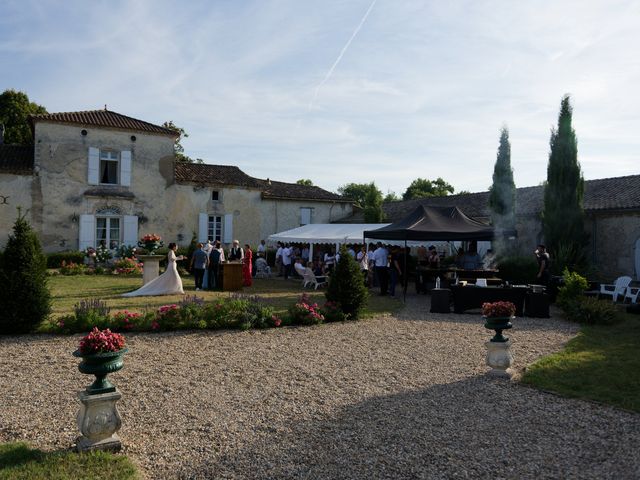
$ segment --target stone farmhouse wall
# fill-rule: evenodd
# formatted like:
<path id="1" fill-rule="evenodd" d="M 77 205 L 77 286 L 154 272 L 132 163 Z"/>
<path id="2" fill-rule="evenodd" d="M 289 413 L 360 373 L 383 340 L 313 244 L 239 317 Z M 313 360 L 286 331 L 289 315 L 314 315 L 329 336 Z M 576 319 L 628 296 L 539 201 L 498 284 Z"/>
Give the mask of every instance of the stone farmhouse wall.
<path id="1" fill-rule="evenodd" d="M 3 247 L 6 242 L 15 222 L 18 212 L 17 207 L 20 207 L 22 214 L 26 214 L 27 219 L 32 222 L 31 212 L 32 202 L 32 185 L 36 179 L 30 175 L 0 174 L 0 231 L 2 234 L 0 237 L 0 246 Z"/>
<path id="2" fill-rule="evenodd" d="M 598 272 L 604 281 L 612 282 L 617 276 L 626 275 L 640 281 L 640 272 L 636 270 L 637 243 L 640 239 L 640 214 L 636 213 L 630 214 L 621 213 L 616 215 L 594 215 L 589 217 L 587 222 L 592 248 L 592 261 Z"/>

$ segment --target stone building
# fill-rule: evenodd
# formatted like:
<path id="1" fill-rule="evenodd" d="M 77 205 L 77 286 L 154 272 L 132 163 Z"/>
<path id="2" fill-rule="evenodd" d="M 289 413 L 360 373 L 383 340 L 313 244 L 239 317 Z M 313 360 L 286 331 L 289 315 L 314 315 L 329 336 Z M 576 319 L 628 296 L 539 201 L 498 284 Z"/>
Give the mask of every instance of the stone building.
<path id="1" fill-rule="evenodd" d="M 188 244 L 194 233 L 199 240 L 216 239 L 229 243 L 233 238 L 254 245 L 272 233 L 310 223 L 327 223 L 352 214 L 351 202 L 321 188 L 253 178 L 234 166 L 176 163 L 174 153 L 175 131 L 107 110 L 92 111 L 47 114 L 31 116 L 34 146 L 0 145 L 0 246 L 5 245 L 20 206 L 40 237 L 45 251 L 84 249 L 102 243 L 112 248 L 122 244 L 135 245 L 140 236 L 146 233 L 159 233 L 166 242 L 174 241 L 183 245 Z"/>
<path id="2" fill-rule="evenodd" d="M 640 175 L 626 176 L 585 181 L 583 203 L 586 216 L 585 227 L 589 237 L 589 252 L 591 263 L 596 269 L 601 280 L 610 281 L 621 275 L 627 275 L 640 281 Z M 521 254 L 531 254 L 537 244 L 543 241 L 541 217 L 544 190 L 542 186 L 516 188 L 516 228 L 518 233 L 517 244 Z M 414 210 L 417 205 L 444 206 L 458 206 L 467 216 L 489 223 L 490 213 L 488 204 L 489 192 L 475 193 L 417 199 L 405 201 L 383 203 L 383 210 L 389 222 L 397 221 Z M 354 223 L 361 223 L 361 215 L 358 211 L 348 220 Z"/>

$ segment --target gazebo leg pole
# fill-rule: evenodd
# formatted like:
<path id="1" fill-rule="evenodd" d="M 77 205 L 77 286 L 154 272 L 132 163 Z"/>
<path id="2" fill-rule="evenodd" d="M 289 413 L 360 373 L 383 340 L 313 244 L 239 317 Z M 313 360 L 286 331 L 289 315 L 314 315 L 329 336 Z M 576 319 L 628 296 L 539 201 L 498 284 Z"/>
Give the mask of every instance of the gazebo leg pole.
<path id="1" fill-rule="evenodd" d="M 309 246 L 309 257 L 308 262 L 313 262 L 313 243 L 310 243 Z M 304 266 L 307 267 L 307 265 Z"/>
<path id="2" fill-rule="evenodd" d="M 405 238 L 404 251 L 404 271 L 403 269 L 404 275 L 402 279 L 403 285 L 403 302 L 406 303 L 407 283 L 408 274 L 407 267 L 407 241 Z"/>

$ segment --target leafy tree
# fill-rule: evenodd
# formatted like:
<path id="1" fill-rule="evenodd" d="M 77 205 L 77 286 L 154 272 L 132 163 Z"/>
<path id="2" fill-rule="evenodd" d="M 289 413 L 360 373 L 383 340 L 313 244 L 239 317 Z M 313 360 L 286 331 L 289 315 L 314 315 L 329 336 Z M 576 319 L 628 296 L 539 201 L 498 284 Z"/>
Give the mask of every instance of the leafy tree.
<path id="1" fill-rule="evenodd" d="M 372 194 L 371 199 L 379 197 L 382 199 L 382 192 L 377 187 L 374 182 L 369 183 L 351 183 L 338 187 L 338 192 L 345 197 L 352 199 L 357 207 L 366 208 L 366 199 L 367 195 L 370 191 L 374 191 L 374 194 Z"/>
<path id="2" fill-rule="evenodd" d="M 511 148 L 509 140 L 509 133 L 507 128 L 503 127 L 501 131 L 500 141 L 493 176 L 493 183 L 490 189 L 489 202 L 491 213 L 492 222 L 496 227 L 504 229 L 511 229 L 515 228 L 515 199 L 516 191 L 511 164 Z"/>
<path id="3" fill-rule="evenodd" d="M 583 203 L 584 181 L 577 158 L 577 140 L 575 132 L 572 126 L 572 109 L 569 96 L 565 95 L 562 99 L 557 129 L 552 129 L 550 141 L 550 151 L 547 172 L 547 180 L 544 192 L 544 203 L 542 215 L 543 231 L 547 246 L 552 255 L 562 252 L 574 252 L 569 255 L 564 255 L 563 265 L 555 265 L 556 269 L 566 266 L 574 267 L 585 262 L 584 248 L 586 244 L 587 238 L 584 228 L 584 218 Z"/>
<path id="4" fill-rule="evenodd" d="M 384 203 L 391 202 L 400 201 L 401 199 L 395 192 L 389 191 L 388 191 L 383 200 Z"/>
<path id="5" fill-rule="evenodd" d="M 0 334 L 8 334 L 27 333 L 31 331 L 47 318 L 51 310 L 51 297 L 47 286 L 46 263 L 46 258 L 42 251 L 39 239 L 19 210 L 14 226 L 1 260 L 0 271 L 0 309 L 2 313 L 0 317 Z"/>
<path id="6" fill-rule="evenodd" d="M 348 319 L 355 320 L 358 318 L 365 306 L 368 295 L 368 291 L 364 284 L 364 280 L 363 275 L 358 264 L 355 260 L 347 251 L 345 244 L 340 247 L 340 258 L 330 279 L 327 291 L 325 295 L 328 300 L 337 303 Z"/>
<path id="7" fill-rule="evenodd" d="M 194 159 L 184 154 L 184 148 L 181 143 L 183 138 L 188 138 L 189 134 L 182 128 L 174 124 L 172 120 L 164 122 L 162 126 L 173 131 L 179 134 L 174 143 L 174 153 L 177 161 L 187 163 L 205 163 L 201 158 Z"/>
<path id="8" fill-rule="evenodd" d="M 364 216 L 364 221 L 367 223 L 381 223 L 384 218 L 384 213 L 382 209 L 382 193 L 376 188 L 374 183 L 372 181 L 371 186 L 365 197 Z"/>
<path id="9" fill-rule="evenodd" d="M 36 114 L 44 114 L 48 111 L 42 106 L 30 101 L 28 97 L 25 93 L 11 89 L 7 89 L 0 96 L 0 123 L 5 126 L 4 143 L 29 145 L 33 143 L 33 136 L 28 121 L 29 115 Z"/>
<path id="10" fill-rule="evenodd" d="M 446 196 L 454 192 L 454 187 L 439 177 L 433 181 L 427 179 L 419 178 L 416 179 L 412 182 L 403 195 L 403 200 L 436 196 Z"/>
<path id="11" fill-rule="evenodd" d="M 312 186 L 314 185 L 311 179 L 300 179 L 296 181 L 296 184 L 308 186 Z"/>

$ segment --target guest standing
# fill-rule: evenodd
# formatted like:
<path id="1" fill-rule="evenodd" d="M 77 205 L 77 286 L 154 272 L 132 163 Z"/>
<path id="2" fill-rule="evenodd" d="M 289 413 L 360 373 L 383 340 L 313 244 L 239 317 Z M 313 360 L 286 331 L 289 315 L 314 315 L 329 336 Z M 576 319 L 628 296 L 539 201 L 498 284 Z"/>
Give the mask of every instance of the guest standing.
<path id="1" fill-rule="evenodd" d="M 252 260 L 253 254 L 249 244 L 245 244 L 243 260 L 243 275 L 244 279 L 243 286 L 252 286 Z"/>
<path id="2" fill-rule="evenodd" d="M 219 278 L 220 264 L 225 261 L 225 255 L 221 245 L 220 241 L 216 241 L 214 247 L 211 251 L 209 257 L 209 261 L 208 278 L 209 282 L 208 287 L 210 290 L 218 288 Z"/>
<path id="3" fill-rule="evenodd" d="M 207 254 L 203 249 L 203 244 L 198 242 L 197 248 L 193 254 L 191 261 L 191 268 L 194 275 L 196 291 L 202 290 L 203 285 L 203 279 L 205 271 L 208 265 L 208 258 Z"/>
<path id="4" fill-rule="evenodd" d="M 378 280 L 380 288 L 380 295 L 387 295 L 388 291 L 388 253 L 387 249 L 383 247 L 381 242 L 378 242 L 377 247 L 374 253 L 375 270 Z"/>
<path id="5" fill-rule="evenodd" d="M 546 245 L 540 244 L 537 249 L 534 253 L 536 257 L 538 264 L 538 272 L 536 278 L 540 285 L 548 286 L 549 281 L 550 277 L 550 257 L 546 250 Z"/>
<path id="6" fill-rule="evenodd" d="M 229 255 L 229 261 L 242 261 L 244 257 L 244 253 L 242 248 L 240 247 L 239 242 L 238 240 L 234 240 Z"/>

